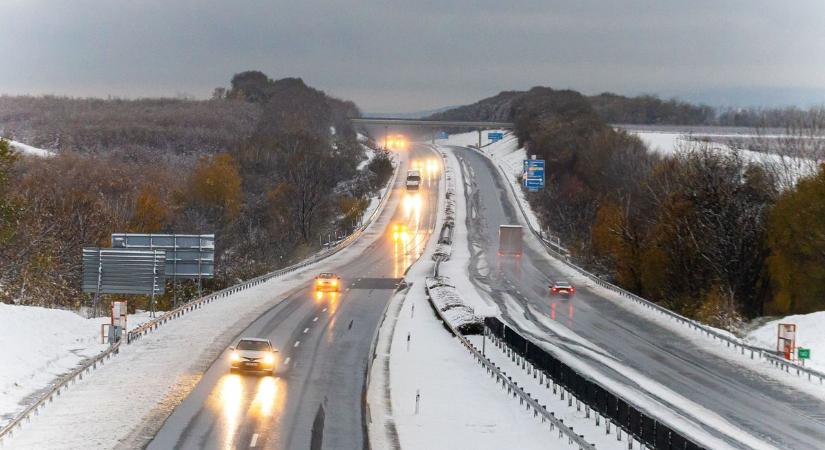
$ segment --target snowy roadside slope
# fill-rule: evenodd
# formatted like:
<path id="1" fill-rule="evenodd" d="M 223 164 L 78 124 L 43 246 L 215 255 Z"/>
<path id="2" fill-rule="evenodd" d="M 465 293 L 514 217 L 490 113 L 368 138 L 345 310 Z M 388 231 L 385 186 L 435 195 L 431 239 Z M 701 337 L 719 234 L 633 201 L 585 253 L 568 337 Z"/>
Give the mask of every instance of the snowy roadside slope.
<path id="1" fill-rule="evenodd" d="M 56 153 L 52 151 L 38 148 L 12 140 L 8 140 L 10 146 L 21 153 L 25 155 L 40 157 L 45 158 L 51 157 L 56 155 Z"/>
<path id="2" fill-rule="evenodd" d="M 6 442 L 16 449 L 63 449 L 128 447 L 128 439 L 132 434 L 153 433 L 171 412 L 195 386 L 205 370 L 230 344 L 233 338 L 265 311 L 275 306 L 293 290 L 307 284 L 320 268 L 341 266 L 356 258 L 382 234 L 398 204 L 399 195 L 392 195 L 379 216 L 353 244 L 333 256 L 279 278 L 275 278 L 189 313 L 147 335 L 131 345 L 122 347 L 118 356 L 70 388 Z"/>
<path id="3" fill-rule="evenodd" d="M 822 325 L 825 321 L 825 310 L 808 314 L 793 315 L 770 321 L 748 333 L 744 340 L 749 343 L 770 349 L 776 348 L 777 340 L 777 327 L 779 323 L 789 323 L 797 325 L 797 347 L 801 347 L 811 349 L 811 359 L 806 361 L 805 365 L 814 369 L 825 372 L 825 329 Z"/>
<path id="4" fill-rule="evenodd" d="M 0 304 L 0 341 L 3 345 L 3 350 L 0 354 L 0 428 L 26 407 L 28 398 L 80 364 L 85 359 L 96 355 L 109 346 L 101 343 L 101 324 L 110 322 L 108 317 L 85 319 L 70 311 L 37 307 Z M 135 326 L 149 319 L 147 312 L 127 317 L 130 326 Z"/>

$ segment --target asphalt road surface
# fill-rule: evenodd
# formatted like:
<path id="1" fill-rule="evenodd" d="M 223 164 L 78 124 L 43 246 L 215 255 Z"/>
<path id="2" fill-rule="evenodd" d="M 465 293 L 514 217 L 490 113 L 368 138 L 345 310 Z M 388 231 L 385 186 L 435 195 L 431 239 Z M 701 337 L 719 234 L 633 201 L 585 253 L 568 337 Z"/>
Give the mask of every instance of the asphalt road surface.
<path id="1" fill-rule="evenodd" d="M 805 392 L 796 390 L 704 350 L 701 345 L 674 334 L 656 323 L 616 305 L 583 286 L 577 286 L 577 293 L 570 299 L 549 296 L 548 287 L 552 280 L 564 278 L 547 263 L 548 257 L 527 248 L 520 264 L 497 260 L 498 226 L 502 224 L 519 224 L 520 211 L 512 203 L 493 163 L 475 150 L 455 147 L 458 158 L 471 185 L 467 193 L 468 210 L 475 209 L 477 219 L 468 211 L 469 239 L 485 251 L 475 253 L 470 270 L 473 282 L 498 304 L 510 324 L 535 338 L 549 341 L 631 388 L 644 392 L 649 385 L 616 369 L 616 363 L 630 368 L 727 420 L 732 424 L 764 442 L 780 448 L 825 449 L 825 402 Z M 543 321 L 551 318 L 602 349 L 603 353 L 595 356 L 578 342 L 555 333 L 526 308 L 519 319 L 532 321 L 543 333 L 523 329 L 508 310 L 505 293 L 521 305 L 532 305 Z M 735 447 L 748 448 L 748 445 L 717 430 L 715 424 L 695 418 L 696 423 Z M 686 418 L 697 414 L 682 402 L 670 402 L 656 393 L 646 393 Z M 536 239 L 531 233 L 525 232 L 525 239 Z M 825 389 L 812 384 L 810 389 Z"/>
<path id="2" fill-rule="evenodd" d="M 279 351 L 277 376 L 229 373 L 228 350 L 213 363 L 193 391 L 173 412 L 147 448 L 154 449 L 226 449 L 230 448 L 295 449 L 367 449 L 364 399 L 366 370 L 373 338 L 387 304 L 400 278 L 411 263 L 420 255 L 435 224 L 441 158 L 425 146 L 413 146 L 396 182 L 392 195 L 405 196 L 405 169 L 416 163 L 422 168 L 422 188 L 417 201 L 412 195 L 399 202 L 396 211 L 385 210 L 382 214 L 393 214 L 393 221 L 384 235 L 346 266 L 324 268 L 341 276 L 344 289 L 339 293 L 315 293 L 310 283 L 255 320 L 240 336 L 268 338 Z"/>

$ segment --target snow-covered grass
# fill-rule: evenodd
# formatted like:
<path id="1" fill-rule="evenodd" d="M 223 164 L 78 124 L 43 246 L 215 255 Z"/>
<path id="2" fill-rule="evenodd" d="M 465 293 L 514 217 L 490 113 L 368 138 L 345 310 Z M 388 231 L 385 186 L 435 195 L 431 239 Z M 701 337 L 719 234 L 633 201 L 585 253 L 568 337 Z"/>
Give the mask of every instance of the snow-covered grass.
<path id="1" fill-rule="evenodd" d="M 55 152 L 49 150 L 37 148 L 29 145 L 12 140 L 8 140 L 12 148 L 16 150 L 25 155 L 47 158 L 50 157 L 55 156 Z"/>
<path id="2" fill-rule="evenodd" d="M 746 334 L 745 341 L 754 345 L 775 350 L 777 342 L 777 328 L 780 323 L 797 324 L 797 347 L 801 347 L 811 349 L 810 355 L 811 359 L 806 361 L 804 365 L 825 373 L 825 327 L 822 326 L 825 321 L 825 310 L 813 313 L 787 316 L 779 319 L 771 320 Z"/>
<path id="3" fill-rule="evenodd" d="M 27 399 L 62 375 L 68 372 L 84 360 L 97 354 L 107 348 L 108 344 L 101 344 L 101 324 L 110 322 L 108 317 L 86 319 L 70 311 L 0 303 L 0 341 L 3 345 L 0 355 L 0 428 L 26 407 Z M 149 320 L 148 312 L 127 316 L 127 322 L 131 328 Z"/>

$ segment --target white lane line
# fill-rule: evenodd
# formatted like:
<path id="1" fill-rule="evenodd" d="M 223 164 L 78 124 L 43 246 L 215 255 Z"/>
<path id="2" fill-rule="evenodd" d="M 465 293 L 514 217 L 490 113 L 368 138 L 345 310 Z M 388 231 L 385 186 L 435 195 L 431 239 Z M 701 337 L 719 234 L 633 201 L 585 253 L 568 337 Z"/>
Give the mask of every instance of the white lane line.
<path id="1" fill-rule="evenodd" d="M 254 434 L 253 435 L 250 444 L 250 448 L 252 448 L 256 447 L 257 442 L 258 438 L 258 434 L 256 433 Z"/>
<path id="2" fill-rule="evenodd" d="M 284 365 L 288 365 L 290 361 L 291 357 L 287 357 L 284 362 Z"/>
<path id="3" fill-rule="evenodd" d="M 317 315 L 313 320 L 313 322 L 317 322 L 318 318 Z"/>
<path id="4" fill-rule="evenodd" d="M 294 345 L 294 347 L 298 347 L 300 343 L 300 341 L 296 341 Z"/>
<path id="5" fill-rule="evenodd" d="M 302 332 L 305 334 L 309 331 L 309 328 L 304 328 L 306 329 Z"/>
<path id="6" fill-rule="evenodd" d="M 327 311 L 327 308 L 323 308 L 322 311 L 323 312 Z"/>

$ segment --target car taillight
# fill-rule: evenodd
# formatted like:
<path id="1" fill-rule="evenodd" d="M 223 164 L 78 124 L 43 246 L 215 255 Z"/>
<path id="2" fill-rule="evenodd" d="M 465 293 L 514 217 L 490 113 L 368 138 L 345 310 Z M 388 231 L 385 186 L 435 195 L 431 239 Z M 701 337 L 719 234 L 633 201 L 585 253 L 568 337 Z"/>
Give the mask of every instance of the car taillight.
<path id="1" fill-rule="evenodd" d="M 552 290 L 552 292 L 558 292 L 558 288 L 553 287 Z"/>

